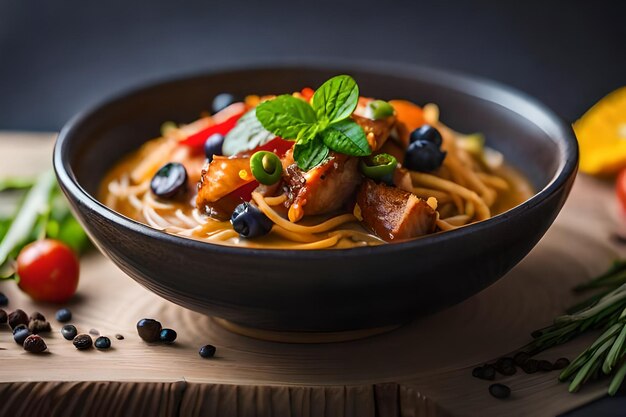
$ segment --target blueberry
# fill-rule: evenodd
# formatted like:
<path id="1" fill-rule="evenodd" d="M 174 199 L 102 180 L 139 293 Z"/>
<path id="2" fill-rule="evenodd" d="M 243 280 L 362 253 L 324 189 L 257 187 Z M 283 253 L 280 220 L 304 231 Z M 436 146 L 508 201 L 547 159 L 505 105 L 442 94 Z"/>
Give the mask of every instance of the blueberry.
<path id="1" fill-rule="evenodd" d="M 158 197 L 165 199 L 171 199 L 186 192 L 188 176 L 185 168 L 182 164 L 174 162 L 166 164 L 158 170 L 151 180 L 150 185 L 152 192 Z"/>
<path id="2" fill-rule="evenodd" d="M 410 143 L 405 156 L 404 167 L 410 170 L 424 172 L 430 172 L 440 167 L 446 155 L 446 152 L 441 151 L 434 143 L 421 140 Z"/>
<path id="3" fill-rule="evenodd" d="M 18 329 L 17 327 L 13 333 L 13 335 L 14 339 L 17 344 L 22 346 L 27 338 L 33 334 L 27 329 L 29 328 L 23 327 L 22 329 L 21 325 Z"/>
<path id="4" fill-rule="evenodd" d="M 424 141 L 434 143 L 438 149 L 442 144 L 442 137 L 439 131 L 435 128 L 429 125 L 424 125 L 412 131 L 410 135 L 410 143 L 417 141 Z"/>
<path id="5" fill-rule="evenodd" d="M 68 324 L 69 325 L 64 325 L 61 330 L 61 333 L 63 337 L 67 340 L 72 340 L 76 337 L 77 333 L 77 329 L 74 325 Z"/>
<path id="6" fill-rule="evenodd" d="M 111 341 L 108 337 L 104 336 L 99 336 L 95 341 L 95 347 L 100 350 L 105 350 L 110 348 L 111 346 Z"/>
<path id="7" fill-rule="evenodd" d="M 215 133 L 208 137 L 204 145 L 204 150 L 206 157 L 209 161 L 212 161 L 214 155 L 222 155 L 223 152 L 222 149 L 224 141 L 224 136 L 219 133 Z"/>
<path id="8" fill-rule="evenodd" d="M 56 320 L 62 323 L 69 322 L 72 318 L 72 313 L 69 309 L 65 308 L 62 308 L 57 311 L 55 315 Z"/>
<path id="9" fill-rule="evenodd" d="M 167 329 L 162 329 L 160 333 L 160 341 L 166 343 L 172 343 L 176 340 L 177 336 L 177 332 L 172 329 L 169 329 L 165 328 Z"/>
<path id="10" fill-rule="evenodd" d="M 8 305 L 9 301 L 7 297 L 4 293 L 0 292 L 0 307 L 4 307 Z"/>
<path id="11" fill-rule="evenodd" d="M 235 102 L 242 101 L 241 99 L 234 95 L 229 93 L 222 93 L 215 96 L 212 103 L 212 110 L 213 114 L 217 113 Z"/>
<path id="12" fill-rule="evenodd" d="M 199 350 L 199 355 L 204 358 L 210 358 L 214 356 L 216 352 L 216 350 L 215 346 L 211 345 L 204 345 L 206 346 L 202 346 Z"/>
<path id="13" fill-rule="evenodd" d="M 248 238 L 252 238 L 265 235 L 271 230 L 273 223 L 262 211 L 248 202 L 244 202 L 236 207 L 231 216 L 231 221 L 233 228 L 241 237 Z"/>
<path id="14" fill-rule="evenodd" d="M 153 319 L 141 319 L 137 324 L 137 330 L 139 335 L 143 340 L 147 342 L 152 343 L 156 342 L 160 340 L 160 335 L 162 328 L 161 323 Z"/>

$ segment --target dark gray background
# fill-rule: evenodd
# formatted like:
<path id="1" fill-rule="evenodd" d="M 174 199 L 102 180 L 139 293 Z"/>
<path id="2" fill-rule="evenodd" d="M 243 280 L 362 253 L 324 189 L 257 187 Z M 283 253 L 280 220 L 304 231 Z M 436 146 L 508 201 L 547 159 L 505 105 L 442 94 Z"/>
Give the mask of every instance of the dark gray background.
<path id="1" fill-rule="evenodd" d="M 291 57 L 334 57 L 415 63 L 461 71 L 503 82 L 537 97 L 569 121 L 573 121 L 602 96 L 626 83 L 626 1 L 530 1 L 514 2 L 492 1 L 327 1 L 201 1 L 111 0 L 96 2 L 81 0 L 0 0 L 0 129 L 57 130 L 75 113 L 107 96 L 137 83 L 204 69 L 244 64 L 251 60 Z M 614 416 L 626 414 L 626 400 L 622 397 L 617 400 L 602 400 L 569 416 Z"/>

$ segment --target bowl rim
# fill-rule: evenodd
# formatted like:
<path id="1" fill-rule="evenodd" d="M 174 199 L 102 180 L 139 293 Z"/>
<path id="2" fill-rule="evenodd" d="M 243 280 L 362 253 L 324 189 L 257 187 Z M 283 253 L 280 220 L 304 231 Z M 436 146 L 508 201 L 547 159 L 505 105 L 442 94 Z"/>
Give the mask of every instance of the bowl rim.
<path id="1" fill-rule="evenodd" d="M 58 135 L 53 152 L 53 166 L 59 182 L 67 192 L 96 214 L 122 227 L 151 238 L 199 250 L 209 250 L 218 254 L 247 256 L 252 258 L 269 256 L 282 259 L 296 256 L 304 260 L 322 260 L 331 257 L 347 257 L 379 254 L 407 250 L 415 250 L 427 245 L 436 244 L 491 228 L 540 204 L 558 192 L 577 171 L 578 163 L 578 144 L 571 127 L 545 105 L 525 93 L 498 82 L 458 72 L 426 66 L 392 62 L 338 59 L 327 60 L 304 58 L 252 61 L 242 64 L 216 67 L 175 76 L 156 79 L 123 90 L 78 113 L 67 122 Z M 432 84 L 444 86 L 500 106 L 525 118 L 546 134 L 557 146 L 560 157 L 559 165 L 554 175 L 546 185 L 523 203 L 483 221 L 477 222 L 457 229 L 397 243 L 352 248 L 303 250 L 291 249 L 253 248 L 221 245 L 170 234 L 131 219 L 106 206 L 84 189 L 78 182 L 69 161 L 69 147 L 78 129 L 104 108 L 114 105 L 130 97 L 153 89 L 187 80 L 228 73 L 271 69 L 296 70 L 316 69 L 320 70 L 363 71 L 375 74 L 427 79 Z"/>

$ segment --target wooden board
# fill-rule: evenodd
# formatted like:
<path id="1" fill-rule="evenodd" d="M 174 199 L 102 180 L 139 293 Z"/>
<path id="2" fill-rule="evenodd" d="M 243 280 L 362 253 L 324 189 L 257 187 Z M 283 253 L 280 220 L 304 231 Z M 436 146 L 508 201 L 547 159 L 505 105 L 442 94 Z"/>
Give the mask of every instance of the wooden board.
<path id="1" fill-rule="evenodd" d="M 290 416 L 552 416 L 570 410 L 604 394 L 607 382 L 587 386 L 577 395 L 568 394 L 566 385 L 556 382 L 557 373 L 518 374 L 496 379 L 512 387 L 512 397 L 504 401 L 492 398 L 486 390 L 490 383 L 470 377 L 472 367 L 512 352 L 529 341 L 529 332 L 544 325 L 576 300 L 568 289 L 605 269 L 611 260 L 625 252 L 611 242 L 616 220 L 610 185 L 582 176 L 578 179 L 571 197 L 554 226 L 526 259 L 493 286 L 455 307 L 378 336 L 349 342 L 308 345 L 262 341 L 231 333 L 209 318 L 167 302 L 141 287 L 96 252 L 84 258 L 78 296 L 70 304 L 79 331 L 86 332 L 93 328 L 112 338 L 113 347 L 109 352 L 78 351 L 58 333 L 61 326 L 52 319 L 57 306 L 33 303 L 11 283 L 0 283 L 0 290 L 11 298 L 9 309 L 43 312 L 52 321 L 53 331 L 46 339 L 50 351 L 43 355 L 31 355 L 18 348 L 7 327 L 0 330 L 0 415 L 57 415 L 107 414 L 123 407 L 131 415 Z M 0 175 L 34 173 L 49 165 L 52 135 L 6 134 L 0 135 Z M 155 318 L 178 332 L 179 337 L 175 345 L 149 345 L 141 341 L 135 332 L 135 322 L 144 317 Z M 561 356 L 574 357 L 591 339 L 587 337 L 546 352 L 539 357 L 553 360 Z M 217 346 L 217 358 L 207 361 L 198 356 L 197 349 L 208 342 Z M 116 332 L 125 335 L 125 340 L 114 340 Z"/>

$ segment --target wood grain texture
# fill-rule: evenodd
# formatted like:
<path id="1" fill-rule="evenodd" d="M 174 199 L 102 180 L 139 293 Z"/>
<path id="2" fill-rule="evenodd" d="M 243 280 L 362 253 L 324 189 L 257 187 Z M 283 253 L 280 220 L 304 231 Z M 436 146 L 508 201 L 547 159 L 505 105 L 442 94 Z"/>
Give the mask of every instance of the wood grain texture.
<path id="1" fill-rule="evenodd" d="M 500 281 L 462 304 L 378 336 L 341 343 L 317 344 L 289 344 L 257 340 L 229 332 L 209 318 L 164 301 L 137 284 L 96 252 L 84 258 L 78 296 L 70 304 L 78 331 L 86 332 L 93 328 L 112 338 L 113 347 L 109 352 L 78 351 L 58 333 L 61 325 L 52 319 L 58 306 L 33 303 L 10 283 L 0 283 L 0 290 L 10 296 L 9 310 L 42 311 L 52 322 L 53 332 L 45 338 L 49 348 L 47 355 L 30 355 L 19 348 L 13 341 L 8 327 L 0 328 L 0 415 L 115 415 L 125 403 L 133 410 L 147 410 L 143 415 L 238 416 L 466 416 L 552 416 L 574 408 L 604 394 L 607 382 L 591 384 L 573 396 L 556 379 L 557 373 L 518 374 L 496 379 L 511 386 L 513 394 L 506 402 L 492 398 L 487 391 L 490 382 L 471 378 L 471 368 L 518 349 L 530 340 L 529 332 L 544 325 L 576 300 L 568 289 L 605 269 L 613 258 L 625 252 L 609 240 L 617 222 L 609 185 L 582 175 L 578 178 L 571 197 L 554 226 L 529 256 Z M 0 139 L 0 174 L 36 172 L 49 164 L 49 143 L 29 135 L 1 134 Z M 143 317 L 155 318 L 178 332 L 179 338 L 173 346 L 147 344 L 138 339 L 134 326 Z M 562 356 L 573 357 L 592 339 L 593 334 L 539 355 L 551 361 Z M 217 347 L 217 357 L 208 361 L 197 356 L 198 347 L 209 342 Z M 80 414 L 73 398 L 81 398 L 86 411 L 98 409 L 97 414 Z M 121 332 L 126 338 L 118 342 L 113 336 Z"/>

